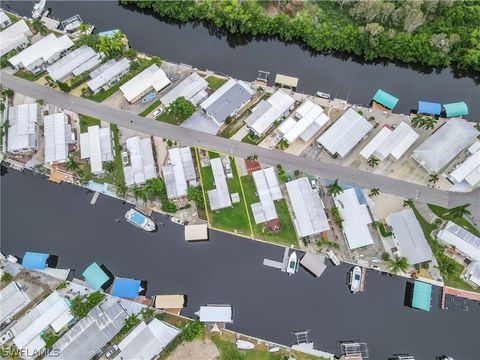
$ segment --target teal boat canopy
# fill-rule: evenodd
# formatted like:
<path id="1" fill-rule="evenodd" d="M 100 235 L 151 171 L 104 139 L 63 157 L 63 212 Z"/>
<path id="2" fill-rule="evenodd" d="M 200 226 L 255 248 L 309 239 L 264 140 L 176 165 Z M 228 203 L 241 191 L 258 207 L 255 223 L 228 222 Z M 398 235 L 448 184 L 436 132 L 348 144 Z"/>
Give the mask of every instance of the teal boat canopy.
<path id="1" fill-rule="evenodd" d="M 445 110 L 446 114 L 446 117 L 448 117 L 463 116 L 468 115 L 468 107 L 466 103 L 464 102 L 459 102 L 455 103 L 445 104 L 443 106 Z"/>
<path id="2" fill-rule="evenodd" d="M 82 275 L 83 275 L 85 279 L 95 290 L 99 290 L 109 279 L 109 277 L 101 268 L 98 264 L 94 262 L 84 271 Z"/>
<path id="3" fill-rule="evenodd" d="M 415 281 L 413 291 L 412 307 L 422 310 L 429 311 L 431 306 L 431 300 L 432 286 L 433 285 L 418 281 Z"/>
<path id="4" fill-rule="evenodd" d="M 373 98 L 374 101 L 378 103 L 391 110 L 395 107 L 399 100 L 399 99 L 388 93 L 380 89 L 379 88 Z"/>

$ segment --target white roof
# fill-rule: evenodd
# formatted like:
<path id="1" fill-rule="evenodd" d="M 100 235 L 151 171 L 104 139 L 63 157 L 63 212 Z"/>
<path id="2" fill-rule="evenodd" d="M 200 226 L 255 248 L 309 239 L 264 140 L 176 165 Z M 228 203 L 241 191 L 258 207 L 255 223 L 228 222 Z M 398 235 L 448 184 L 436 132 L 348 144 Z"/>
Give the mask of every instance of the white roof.
<path id="1" fill-rule="evenodd" d="M 301 136 L 303 141 L 307 141 L 323 126 L 329 121 L 329 117 L 324 112 L 323 108 L 309 100 L 306 100 L 303 104 L 298 107 L 294 116 L 298 120 L 295 125 L 286 132 L 283 137 L 285 139 L 290 143 L 294 142 L 297 138 Z"/>
<path id="2" fill-rule="evenodd" d="M 196 180 L 196 175 L 194 167 L 193 160 L 190 148 L 189 147 L 177 148 L 172 148 L 168 150 L 170 162 L 170 165 L 167 165 L 162 168 L 167 194 L 170 199 L 181 197 L 187 195 L 188 182 Z"/>
<path id="3" fill-rule="evenodd" d="M 45 146 L 44 148 L 45 164 L 49 164 L 55 162 L 65 162 L 68 157 L 68 143 L 71 138 L 71 128 L 68 124 L 67 116 L 63 113 L 56 113 L 44 116 L 44 134 Z"/>
<path id="4" fill-rule="evenodd" d="M 41 59 L 41 63 L 50 61 L 50 59 L 74 45 L 72 41 L 66 34 L 57 38 L 55 34 L 51 33 L 14 56 L 9 59 L 9 62 L 15 67 L 21 65 L 27 68 Z"/>
<path id="5" fill-rule="evenodd" d="M 349 247 L 352 250 L 373 244 L 373 238 L 368 226 L 372 221 L 369 211 L 366 204 L 360 204 L 354 188 L 345 189 L 345 190 L 334 197 L 334 201 L 343 219 L 343 232 Z"/>
<path id="6" fill-rule="evenodd" d="M 281 134 L 284 135 L 293 127 L 294 127 L 297 122 L 291 117 L 289 117 L 283 121 L 279 126 L 278 129 Z"/>
<path id="7" fill-rule="evenodd" d="M 295 100 L 281 90 L 278 90 L 270 96 L 267 100 L 261 100 L 257 108 L 244 120 L 256 134 L 262 134 L 273 125 L 274 122 L 287 111 L 295 102 Z M 264 102 L 268 103 L 271 106 L 260 106 Z"/>
<path id="8" fill-rule="evenodd" d="M 201 93 L 208 88 L 208 84 L 206 80 L 195 72 L 189 76 L 182 81 L 160 99 L 162 103 L 166 106 L 168 106 L 179 97 L 183 97 L 187 100 L 192 102 L 196 106 L 198 102 L 204 95 Z M 201 98 L 199 100 L 197 95 L 201 94 Z"/>
<path id="9" fill-rule="evenodd" d="M 451 172 L 450 177 L 454 179 L 457 183 L 467 179 L 471 186 L 475 186 L 480 180 L 480 149 L 475 152 L 469 157 L 460 165 L 456 169 Z"/>
<path id="10" fill-rule="evenodd" d="M 7 149 L 12 152 L 33 149 L 37 147 L 37 130 L 38 108 L 38 104 L 35 103 L 31 104 L 25 104 L 14 106 L 9 108 L 8 117 L 10 126 L 8 129 Z"/>
<path id="11" fill-rule="evenodd" d="M 121 86 L 119 87 L 127 101 L 131 102 L 137 100 L 139 96 L 143 95 L 149 90 L 153 89 L 157 92 L 161 90 L 167 86 L 171 83 L 163 70 L 159 68 L 156 64 L 153 64 L 147 68 L 131 79 Z"/>
<path id="12" fill-rule="evenodd" d="M 360 155 L 366 159 L 370 158 L 378 147 L 382 144 L 385 139 L 388 138 L 392 131 L 388 126 L 383 126 L 382 128 L 370 141 L 360 152 Z"/>
<path id="13" fill-rule="evenodd" d="M 251 204 L 252 211 L 254 216 L 255 223 L 258 224 L 278 218 L 275 206 L 274 201 L 282 198 L 281 191 L 275 173 L 274 169 L 271 167 L 266 169 L 256 171 L 252 173 L 256 188 L 257 194 L 259 198 L 260 202 Z"/>
<path id="14" fill-rule="evenodd" d="M 465 148 L 473 142 L 480 133 L 472 125 L 463 119 L 454 118 L 449 120 L 429 137 L 428 139 L 415 149 L 412 155 L 414 159 L 422 165 L 426 170 L 438 173 Z"/>
<path id="15" fill-rule="evenodd" d="M 468 266 L 466 270 L 465 274 L 466 278 L 475 284 L 480 287 L 480 263 L 478 262 L 471 262 Z"/>
<path id="16" fill-rule="evenodd" d="M 152 359 L 157 355 L 179 334 L 180 330 L 159 320 L 154 318 L 148 325 L 143 321 L 130 332 L 118 345 L 120 352 L 115 358 L 126 360 L 148 360 Z"/>
<path id="17" fill-rule="evenodd" d="M 214 176 L 214 181 L 216 188 L 207 192 L 210 204 L 211 210 L 215 210 L 224 208 L 232 206 L 231 200 L 227 183 L 221 158 L 210 159 L 211 168 Z"/>
<path id="18" fill-rule="evenodd" d="M 28 43 L 28 37 L 32 35 L 30 29 L 26 23 L 25 20 L 21 19 L 4 30 L 0 34 L 0 54 L 3 55 L 23 44 Z"/>
<path id="19" fill-rule="evenodd" d="M 73 70 L 72 73 L 75 77 L 91 69 L 100 64 L 102 60 L 101 56 L 97 53 L 91 58 L 87 61 Z"/>
<path id="20" fill-rule="evenodd" d="M 449 221 L 445 227 L 445 228 L 440 231 L 437 236 L 440 241 L 446 244 L 454 246 L 461 253 L 473 261 L 480 262 L 480 238 L 474 234 L 470 232 L 456 224 L 451 221 Z"/>
<path id="21" fill-rule="evenodd" d="M 87 82 L 88 87 L 95 92 L 104 86 L 115 78 L 129 69 L 130 63 L 128 59 L 124 58 L 116 62 L 111 60 L 94 71 L 90 75 L 92 79 Z"/>
<path id="22" fill-rule="evenodd" d="M 6 15 L 3 9 L 0 9 L 0 23 L 10 23 L 11 21 L 7 14 Z"/>
<path id="23" fill-rule="evenodd" d="M 204 240 L 208 239 L 208 229 L 207 224 L 195 224 L 193 225 L 186 225 L 184 230 L 185 236 L 185 240 L 187 241 L 200 240 Z"/>
<path id="24" fill-rule="evenodd" d="M 229 305 L 207 305 L 205 306 L 201 306 L 199 311 L 195 313 L 199 318 L 201 322 L 214 323 L 232 323 L 233 321 L 232 307 Z"/>
<path id="25" fill-rule="evenodd" d="M 396 213 L 393 213 L 386 217 L 386 221 L 391 225 L 393 232 L 396 246 L 400 252 L 401 255 L 407 258 L 409 263 L 413 265 L 433 260 L 433 255 L 431 249 L 425 237 L 422 229 L 412 209 L 409 208 Z"/>
<path id="26" fill-rule="evenodd" d="M 350 107 L 340 118 L 317 139 L 317 142 L 323 146 L 329 153 L 334 154 L 338 153 L 339 156 L 343 157 L 351 151 L 373 127 L 365 118 L 352 109 Z"/>
<path id="27" fill-rule="evenodd" d="M 11 281 L 7 286 L 0 290 L 0 323 L 3 323 L 7 318 L 11 318 L 29 304 L 31 300 L 29 298 L 25 292 L 21 290 L 15 281 Z"/>
<path id="28" fill-rule="evenodd" d="M 82 66 L 86 62 L 93 58 L 97 54 L 94 50 L 88 46 L 84 45 L 72 51 L 51 65 L 46 68 L 47 71 L 51 77 L 54 81 L 58 81 L 63 79 L 67 77 L 72 73 L 75 68 Z"/>
<path id="29" fill-rule="evenodd" d="M 385 159 L 390 153 L 396 160 L 400 159 L 403 154 L 409 149 L 418 138 L 419 136 L 409 125 L 402 121 L 377 148 L 375 152 L 374 151 L 376 157 L 381 160 Z"/>
<path id="30" fill-rule="evenodd" d="M 135 184 L 139 185 L 145 183 L 146 180 L 157 177 L 155 163 L 153 155 L 151 139 L 147 138 L 141 139 L 138 136 L 129 138 L 126 142 L 127 148 L 129 153 L 130 165 L 124 167 L 124 172 L 126 185 L 130 186 Z"/>
<path id="31" fill-rule="evenodd" d="M 320 197 L 318 192 L 312 189 L 308 178 L 304 177 L 286 183 L 286 186 L 295 217 L 294 222 L 296 232 L 299 237 L 304 237 L 316 234 L 330 229 L 329 223 L 325 213 L 325 207 Z"/>
<path id="32" fill-rule="evenodd" d="M 81 133 L 80 136 L 81 158 L 84 159 L 90 158 L 90 162 L 91 172 L 94 174 L 100 174 L 103 170 L 103 161 L 113 161 L 113 152 L 112 147 L 111 132 L 109 128 L 101 128 L 97 125 L 88 127 L 88 133 Z"/>

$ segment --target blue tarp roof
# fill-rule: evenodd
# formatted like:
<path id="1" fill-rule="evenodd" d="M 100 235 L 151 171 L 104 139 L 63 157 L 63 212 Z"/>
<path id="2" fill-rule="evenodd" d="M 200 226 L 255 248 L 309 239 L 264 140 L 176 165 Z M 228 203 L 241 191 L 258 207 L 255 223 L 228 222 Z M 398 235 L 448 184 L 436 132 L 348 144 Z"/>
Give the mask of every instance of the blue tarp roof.
<path id="1" fill-rule="evenodd" d="M 23 258 L 22 263 L 23 267 L 27 269 L 31 269 L 44 270 L 46 267 L 46 263 L 49 256 L 49 254 L 32 252 L 26 252 Z"/>
<path id="2" fill-rule="evenodd" d="M 98 264 L 94 262 L 84 271 L 82 275 L 83 275 L 86 280 L 95 290 L 99 290 L 109 279 L 108 275 L 104 272 Z"/>
<path id="3" fill-rule="evenodd" d="M 110 295 L 125 298 L 134 298 L 138 296 L 140 289 L 141 284 L 140 280 L 121 278 L 115 278 Z"/>
<path id="4" fill-rule="evenodd" d="M 436 103 L 423 101 L 418 101 L 418 113 L 428 114 L 435 115 L 440 115 L 442 108 L 441 110 L 441 105 L 440 103 Z"/>

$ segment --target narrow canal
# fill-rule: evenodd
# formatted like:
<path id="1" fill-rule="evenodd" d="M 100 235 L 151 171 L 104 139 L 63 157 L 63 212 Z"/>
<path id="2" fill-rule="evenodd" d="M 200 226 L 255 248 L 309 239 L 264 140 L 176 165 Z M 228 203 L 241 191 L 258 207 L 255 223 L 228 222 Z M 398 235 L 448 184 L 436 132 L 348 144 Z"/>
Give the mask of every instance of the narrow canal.
<path id="1" fill-rule="evenodd" d="M 113 219 L 122 217 L 129 205 L 101 195 L 95 206 L 90 205 L 91 194 L 87 194 L 84 189 L 67 184 L 58 185 L 50 183 L 42 176 L 2 169 L 1 186 L 1 252 L 21 256 L 27 251 L 39 251 L 59 256 L 58 267 L 75 269 L 76 276 L 80 277 L 84 269 L 93 261 L 107 266 L 115 275 L 148 280 L 148 295 L 184 293 L 188 295 L 188 305 L 183 314 L 191 317 L 201 304 L 211 303 L 232 304 L 234 309 L 234 323 L 227 328 L 287 345 L 293 342 L 292 331 L 308 329 L 316 346 L 326 351 L 336 352 L 339 339 L 367 341 L 372 359 L 384 359 L 395 353 L 409 353 L 420 359 L 433 359 L 437 356 L 447 354 L 457 359 L 477 359 L 480 352 L 480 305 L 469 301 L 469 312 L 444 311 L 438 308 L 440 291 L 434 288 L 431 312 L 415 310 L 404 306 L 405 279 L 383 275 L 373 271 L 367 272 L 366 293 L 354 295 L 350 294 L 346 285 L 347 265 L 336 267 L 329 265 L 321 278 L 314 278 L 302 269 L 292 277 L 262 265 L 264 257 L 279 261 L 283 254 L 283 248 L 212 231 L 208 242 L 187 245 L 183 238 L 183 227 L 166 220 L 157 233 L 150 234 L 141 231 L 126 223 L 118 223 Z"/>
<path id="2" fill-rule="evenodd" d="M 47 0 L 47 7 L 52 9 L 52 16 L 63 20 L 76 14 L 80 15 L 84 21 L 95 25 L 97 31 L 101 31 L 119 28 L 127 35 L 133 48 L 146 53 L 156 55 L 168 60 L 190 64 L 198 68 L 219 71 L 240 79 L 249 80 L 255 79 L 259 70 L 270 71 L 273 77 L 278 73 L 300 77 L 298 91 L 313 94 L 317 91 L 329 92 L 333 96 L 346 99 L 353 104 L 368 104 L 375 91 L 380 87 L 401 99 L 394 111 L 407 114 L 412 109 L 416 108 L 418 99 L 446 103 L 458 101 L 466 101 L 470 110 L 469 121 L 480 121 L 480 91 L 472 78 L 466 77 L 457 78 L 451 69 L 447 68 L 437 72 L 430 70 L 414 70 L 410 67 L 388 63 L 363 63 L 347 58 L 313 54 L 297 45 L 286 45 L 276 40 L 263 40 L 229 37 L 210 31 L 202 25 L 169 23 L 151 14 L 120 6 L 116 1 L 93 2 L 89 1 L 53 1 Z M 30 16 L 33 4 L 29 1 L 3 1 L 1 6 L 25 16 Z"/>

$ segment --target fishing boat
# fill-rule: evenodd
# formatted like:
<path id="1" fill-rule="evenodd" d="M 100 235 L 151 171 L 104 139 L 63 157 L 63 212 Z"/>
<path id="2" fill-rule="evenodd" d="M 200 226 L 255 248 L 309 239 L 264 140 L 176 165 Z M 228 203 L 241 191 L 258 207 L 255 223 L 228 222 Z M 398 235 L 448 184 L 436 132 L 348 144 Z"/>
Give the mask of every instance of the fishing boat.
<path id="1" fill-rule="evenodd" d="M 272 147 L 272 148 L 278 145 L 278 143 L 282 140 L 283 136 L 284 135 L 280 133 L 278 134 L 273 138 L 271 142 L 270 147 Z"/>
<path id="2" fill-rule="evenodd" d="M 253 349 L 255 345 L 249 341 L 243 340 L 238 339 L 236 342 L 237 349 L 245 350 L 249 350 Z"/>
<path id="3" fill-rule="evenodd" d="M 319 97 L 326 99 L 330 99 L 330 94 L 318 91 L 317 90 L 316 95 Z"/>
<path id="4" fill-rule="evenodd" d="M 356 266 L 351 270 L 350 275 L 350 289 L 352 293 L 356 293 L 361 290 L 360 289 L 362 278 L 362 272 L 360 266 Z"/>
<path id="5" fill-rule="evenodd" d="M 288 260 L 286 272 L 290 275 L 294 274 L 296 272 L 297 268 L 297 255 L 295 251 L 289 256 L 289 258 Z"/>
<path id="6" fill-rule="evenodd" d="M 46 4 L 46 0 L 40 0 L 38 3 L 34 4 L 34 6 L 32 12 L 32 17 L 33 19 L 37 19 L 41 17 L 44 10 Z"/>
<path id="7" fill-rule="evenodd" d="M 152 219 L 143 214 L 137 210 L 132 208 L 132 209 L 128 210 L 126 214 L 125 213 L 125 218 L 128 222 L 141 229 L 151 232 L 156 230 L 156 225 Z"/>
<path id="8" fill-rule="evenodd" d="M 328 249 L 326 255 L 327 253 L 328 258 L 332 261 L 332 263 L 336 266 L 340 265 L 340 261 L 339 260 L 335 254 L 331 249 Z"/>

